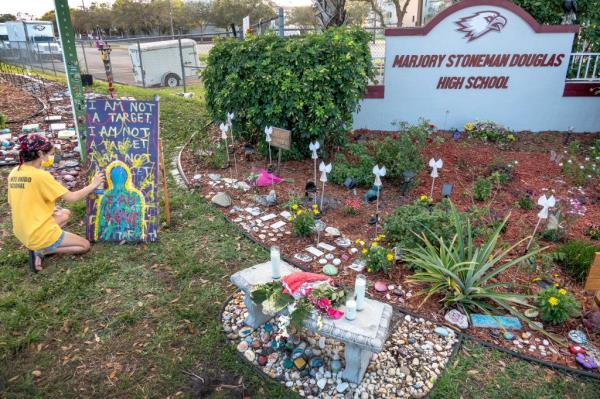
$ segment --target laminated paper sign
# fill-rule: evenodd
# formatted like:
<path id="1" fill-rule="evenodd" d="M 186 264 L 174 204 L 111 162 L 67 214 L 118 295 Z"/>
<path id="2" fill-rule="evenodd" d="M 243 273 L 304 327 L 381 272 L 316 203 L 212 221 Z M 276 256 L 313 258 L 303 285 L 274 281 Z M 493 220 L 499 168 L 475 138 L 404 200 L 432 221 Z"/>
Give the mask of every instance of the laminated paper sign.
<path id="1" fill-rule="evenodd" d="M 158 240 L 158 155 L 159 131 L 158 102 L 152 101 L 98 99 L 87 101 L 86 132 L 86 143 L 91 171 L 98 170 L 105 173 L 106 182 L 103 190 L 87 200 L 87 215 L 86 224 L 87 238 L 92 241 L 135 242 L 150 242 Z"/>

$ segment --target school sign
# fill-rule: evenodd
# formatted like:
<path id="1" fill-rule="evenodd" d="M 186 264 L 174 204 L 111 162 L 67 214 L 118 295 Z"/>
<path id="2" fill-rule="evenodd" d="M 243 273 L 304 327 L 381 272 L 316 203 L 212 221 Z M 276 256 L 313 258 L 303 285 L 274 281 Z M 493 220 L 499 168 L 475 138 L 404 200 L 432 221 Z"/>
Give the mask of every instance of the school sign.
<path id="1" fill-rule="evenodd" d="M 358 112 L 354 116 L 354 127 L 378 130 L 393 130 L 393 122 L 403 120 L 414 122 L 424 116 L 441 129 L 460 128 L 467 122 L 475 119 L 492 120 L 513 129 L 539 131 L 549 130 L 600 131 L 600 96 L 594 96 L 590 89 L 600 86 L 600 82 L 566 82 L 574 36 L 580 27 L 573 25 L 544 26 L 539 24 L 526 12 L 511 2 L 504 0 L 464 0 L 443 11 L 422 28 L 393 28 L 385 30 L 386 42 L 384 84 L 369 87 Z"/>

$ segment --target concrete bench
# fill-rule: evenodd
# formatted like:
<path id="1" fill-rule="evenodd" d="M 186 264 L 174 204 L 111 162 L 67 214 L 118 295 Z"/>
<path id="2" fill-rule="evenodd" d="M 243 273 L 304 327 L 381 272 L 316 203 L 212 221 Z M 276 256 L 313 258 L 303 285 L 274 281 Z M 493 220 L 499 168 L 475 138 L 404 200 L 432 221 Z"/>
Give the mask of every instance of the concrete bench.
<path id="1" fill-rule="evenodd" d="M 345 362 L 346 366 L 341 377 L 348 382 L 360 383 L 365 373 L 372 354 L 380 352 L 388 336 L 392 313 L 392 306 L 375 300 L 365 299 L 365 308 L 357 313 L 357 317 L 351 322 L 344 317 L 338 320 L 333 320 L 326 317 L 322 318 L 323 324 L 321 329 L 317 325 L 317 318 L 315 314 L 303 323 L 306 328 L 319 334 L 345 343 Z M 255 286 L 272 281 L 270 261 L 240 271 L 231 276 L 232 283 L 245 293 L 245 302 L 248 312 L 245 323 L 255 329 L 270 320 L 272 316 L 266 315 L 262 312 L 262 306 L 253 303 L 250 297 L 250 293 Z M 301 270 L 281 261 L 280 265 L 281 277 Z"/>

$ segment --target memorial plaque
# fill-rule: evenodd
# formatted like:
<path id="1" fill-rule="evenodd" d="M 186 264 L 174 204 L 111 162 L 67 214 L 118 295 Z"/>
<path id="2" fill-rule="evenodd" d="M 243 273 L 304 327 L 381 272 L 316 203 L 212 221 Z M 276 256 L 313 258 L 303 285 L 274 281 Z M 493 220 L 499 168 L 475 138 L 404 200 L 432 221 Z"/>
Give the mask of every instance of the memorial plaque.
<path id="1" fill-rule="evenodd" d="M 271 137 L 272 141 L 271 142 L 271 146 L 286 150 L 290 150 L 291 146 L 291 131 L 275 127 L 273 127 L 272 135 Z"/>

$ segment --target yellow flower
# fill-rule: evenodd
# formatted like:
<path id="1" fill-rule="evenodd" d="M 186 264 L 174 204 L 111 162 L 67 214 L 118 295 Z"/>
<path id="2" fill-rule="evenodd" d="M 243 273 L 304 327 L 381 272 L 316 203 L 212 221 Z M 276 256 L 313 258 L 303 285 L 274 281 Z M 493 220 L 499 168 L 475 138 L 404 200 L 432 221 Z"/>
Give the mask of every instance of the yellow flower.
<path id="1" fill-rule="evenodd" d="M 557 298 L 555 297 L 551 297 L 548 299 L 548 303 L 552 306 L 556 306 L 558 303 L 559 302 Z"/>
<path id="2" fill-rule="evenodd" d="M 363 248 L 362 251 L 363 254 L 367 254 L 368 250 L 365 248 Z"/>
<path id="3" fill-rule="evenodd" d="M 317 209 L 314 209 L 313 212 L 316 216 L 317 215 L 321 212 Z"/>
<path id="4" fill-rule="evenodd" d="M 559 291 L 559 294 L 564 295 L 568 294 L 567 293 L 567 290 L 563 288 L 562 287 Z"/>
<path id="5" fill-rule="evenodd" d="M 297 215 L 302 215 L 303 213 L 303 211 L 302 210 L 298 210 L 297 213 Z"/>
<path id="6" fill-rule="evenodd" d="M 378 247 L 378 243 L 377 242 L 373 242 L 371 245 L 372 248 L 374 248 Z"/>
<path id="7" fill-rule="evenodd" d="M 373 240 L 376 242 L 378 242 L 380 239 L 380 237 L 377 237 Z"/>
<path id="8" fill-rule="evenodd" d="M 423 194 L 423 195 L 420 196 L 420 200 L 422 201 L 426 201 L 428 200 L 428 196 Z"/>
<path id="9" fill-rule="evenodd" d="M 372 272 L 372 269 L 370 268 L 367 269 L 368 272 Z"/>
<path id="10" fill-rule="evenodd" d="M 393 261 L 394 259 L 394 255 L 392 253 L 388 253 L 387 256 L 387 260 L 389 261 Z"/>
<path id="11" fill-rule="evenodd" d="M 515 141 L 516 139 L 514 135 L 512 134 L 510 134 L 506 137 L 511 141 Z"/>
<path id="12" fill-rule="evenodd" d="M 318 209 L 318 205 L 317 204 L 313 204 L 312 207 L 314 209 Z"/>
<path id="13" fill-rule="evenodd" d="M 469 122 L 464 125 L 464 128 L 466 131 L 470 131 L 474 129 L 474 127 L 473 123 Z"/>
<path id="14" fill-rule="evenodd" d="M 360 244 L 361 242 L 361 240 L 360 239 L 356 239 L 355 242 L 356 244 Z"/>
<path id="15" fill-rule="evenodd" d="M 559 287 L 559 283 L 554 283 L 554 285 L 553 283 L 554 287 Z"/>
<path id="16" fill-rule="evenodd" d="M 294 220 L 294 218 L 293 217 L 289 217 L 288 220 L 289 222 L 290 220 L 290 222 Z"/>
<path id="17" fill-rule="evenodd" d="M 537 277 L 533 279 L 532 278 L 532 282 L 537 282 L 541 280 L 541 278 Z"/>
<path id="18" fill-rule="evenodd" d="M 297 210 L 298 209 L 298 205 L 297 204 L 293 204 L 291 208 L 293 209 L 291 210 Z"/>

